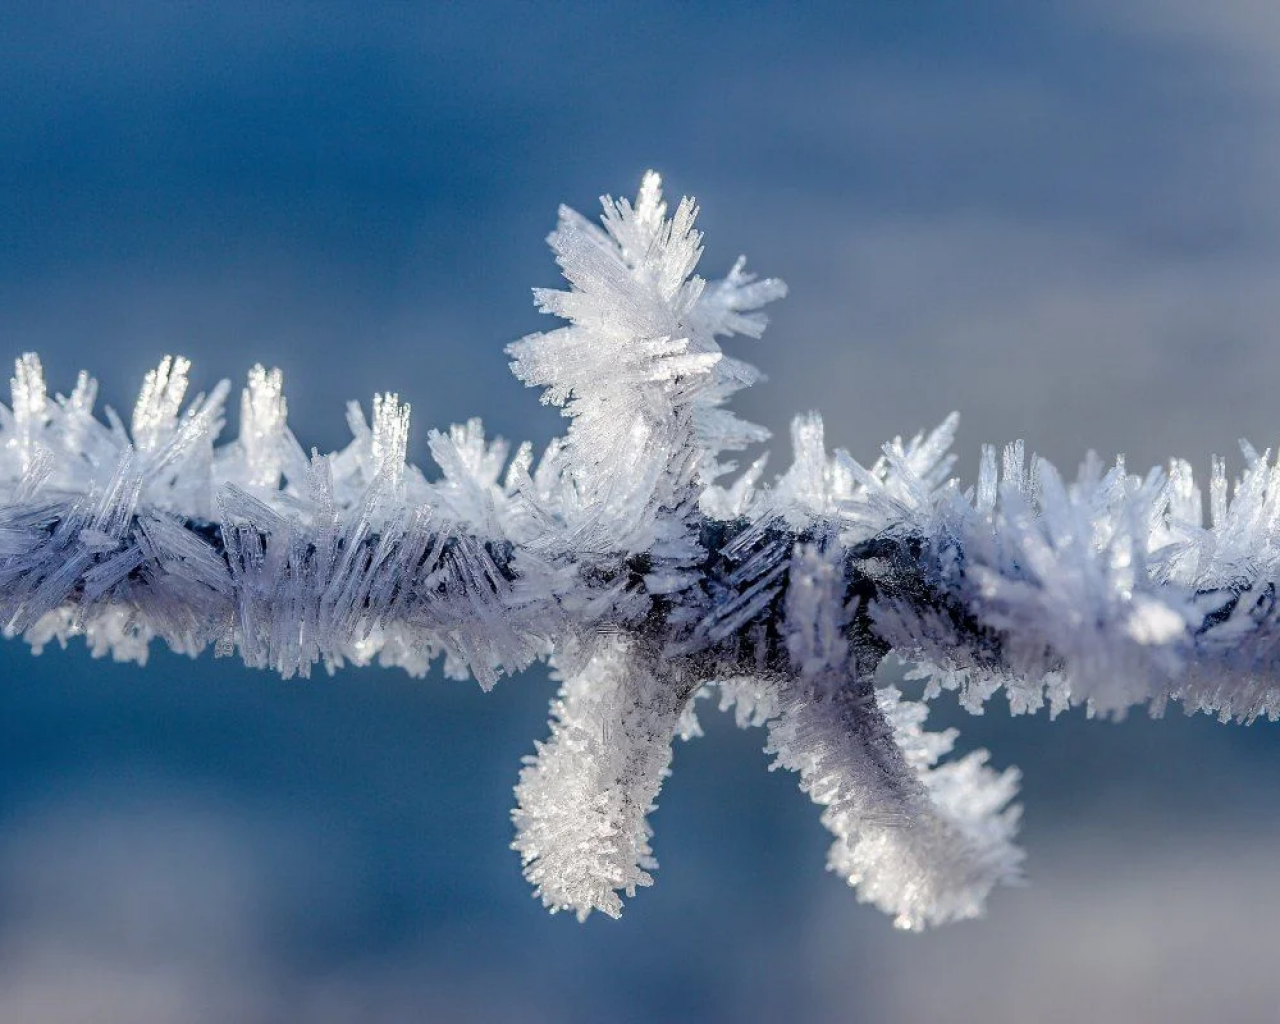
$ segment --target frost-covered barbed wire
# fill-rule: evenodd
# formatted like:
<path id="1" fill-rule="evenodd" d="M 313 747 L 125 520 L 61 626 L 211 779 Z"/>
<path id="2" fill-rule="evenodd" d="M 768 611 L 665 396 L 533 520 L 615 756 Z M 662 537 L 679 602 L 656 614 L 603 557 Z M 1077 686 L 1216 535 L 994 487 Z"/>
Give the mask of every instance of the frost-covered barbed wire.
<path id="1" fill-rule="evenodd" d="M 728 455 L 766 437 L 723 407 L 757 372 L 720 351 L 719 338 L 763 333 L 762 307 L 785 294 L 781 281 L 754 279 L 740 262 L 716 284 L 693 274 L 702 249 L 689 199 L 668 218 L 657 175 L 647 175 L 636 202 L 604 200 L 603 229 L 564 209 L 550 241 L 570 290 L 536 292 L 539 306 L 567 323 L 511 345 L 512 370 L 570 418 L 567 432 L 534 463 L 532 449 L 486 440 L 478 420 L 429 436 L 437 480 L 405 462 L 410 410 L 393 394 L 375 397 L 371 424 L 355 403 L 347 409 L 353 442 L 334 455 L 307 454 L 289 431 L 280 373 L 254 368 L 242 397 L 239 438 L 217 448 L 228 384 L 187 402 L 189 363 L 167 358 L 146 378 L 129 427 L 111 410 L 94 418 L 95 383 L 83 373 L 69 396 L 49 397 L 37 357 L 17 360 L 10 409 L 0 408 L 0 623 L 35 647 L 84 635 L 93 652 L 144 663 L 152 639 L 193 655 L 209 646 L 285 676 L 375 661 L 421 675 L 439 654 L 451 676 L 473 675 L 484 688 L 542 658 L 563 683 L 552 708 L 552 733 L 521 770 L 514 819 L 527 877 L 550 909 L 620 914 L 622 897 L 651 882 L 650 814 L 669 765 L 673 738 L 697 736 L 696 698 L 714 691 L 741 725 L 764 726 L 775 765 L 796 771 L 835 839 L 827 863 L 906 929 L 978 915 L 992 886 L 1018 878 L 1016 772 L 989 769 L 984 751 L 947 761 L 956 734 L 924 731 L 925 705 L 874 684 L 875 668 L 889 652 L 916 663 L 929 697 L 954 688 L 972 710 L 1003 688 L 1015 713 L 1080 705 L 1112 715 L 1143 703 L 1159 714 L 1170 699 L 1238 721 L 1280 714 L 1276 581 L 1280 578 L 1280 468 L 1246 446 L 1246 472 L 1231 489 L 1222 460 L 1213 462 L 1207 524 L 1190 466 L 1178 460 L 1141 478 L 1090 457 L 1072 485 L 1017 444 L 984 450 L 976 488 L 966 490 L 951 476 L 954 416 L 931 434 L 889 444 L 871 468 L 827 447 L 815 414 L 794 421 L 792 467 L 766 484 L 763 457 L 738 476 Z"/>

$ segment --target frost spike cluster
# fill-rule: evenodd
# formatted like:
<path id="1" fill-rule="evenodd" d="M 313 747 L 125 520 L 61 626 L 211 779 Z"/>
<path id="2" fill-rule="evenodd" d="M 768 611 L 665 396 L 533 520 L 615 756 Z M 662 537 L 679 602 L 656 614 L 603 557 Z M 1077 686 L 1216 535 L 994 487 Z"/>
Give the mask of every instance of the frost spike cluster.
<path id="1" fill-rule="evenodd" d="M 763 306 L 785 294 L 781 281 L 754 279 L 739 261 L 724 280 L 708 283 L 694 273 L 702 251 L 694 203 L 684 199 L 669 217 L 657 175 L 646 175 L 635 203 L 605 199 L 602 228 L 565 209 L 549 241 L 570 288 L 535 292 L 538 305 L 565 325 L 511 345 L 512 370 L 569 418 L 567 433 L 540 456 L 485 438 L 479 420 L 429 435 L 435 478 L 406 463 L 410 409 L 391 393 L 347 410 L 353 441 L 334 455 L 307 454 L 289 430 L 280 372 L 254 368 L 241 398 L 239 438 L 217 447 L 229 385 L 189 398 L 189 363 L 169 357 L 147 376 L 128 426 L 112 409 L 95 418 L 96 382 L 82 373 L 70 395 L 50 397 L 36 356 L 17 360 L 9 410 L 0 405 L 0 624 L 35 648 L 83 635 L 93 653 L 143 663 L 153 638 L 192 656 L 208 647 L 286 676 L 376 661 L 420 675 L 441 655 L 447 672 L 492 686 L 500 676 L 546 659 L 563 685 L 552 706 L 551 734 L 520 770 L 515 844 L 536 894 L 552 910 L 615 915 L 655 869 L 650 818 L 678 738 L 697 736 L 696 699 L 714 693 L 742 726 L 764 726 L 774 766 L 795 771 L 834 837 L 827 865 L 906 929 L 979 915 L 992 887 L 1018 878 L 1016 771 L 993 771 L 983 750 L 948 761 L 956 734 L 925 731 L 926 705 L 874 684 L 875 668 L 888 653 L 916 663 L 926 699 L 953 688 L 972 711 L 1003 689 L 1015 713 L 1080 705 L 1111 715 L 1140 704 L 1159 714 L 1171 700 L 1236 721 L 1280 714 L 1276 585 L 1280 578 L 1280 467 L 1245 445 L 1246 470 L 1233 487 L 1215 460 L 1205 505 L 1186 462 L 1139 477 L 1089 458 L 1072 484 L 1017 445 L 984 450 L 976 487 L 965 491 L 951 475 L 955 418 L 908 443 L 892 441 L 870 468 L 825 445 L 821 419 L 810 413 L 792 424 L 793 465 L 769 484 L 760 458 L 738 476 L 726 456 L 766 437 L 723 406 L 760 375 L 720 349 L 721 339 L 764 332 Z"/>

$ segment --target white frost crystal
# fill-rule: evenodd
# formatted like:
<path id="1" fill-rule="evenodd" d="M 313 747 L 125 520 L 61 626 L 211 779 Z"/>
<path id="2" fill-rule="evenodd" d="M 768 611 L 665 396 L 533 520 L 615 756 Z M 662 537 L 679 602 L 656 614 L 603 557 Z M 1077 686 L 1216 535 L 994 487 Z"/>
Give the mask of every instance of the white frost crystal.
<path id="1" fill-rule="evenodd" d="M 765 726 L 775 765 L 794 770 L 835 838 L 827 864 L 905 929 L 979 915 L 993 886 L 1018 878 L 1016 772 L 989 769 L 983 750 L 947 761 L 956 735 L 923 731 L 926 707 L 874 682 L 875 668 L 888 653 L 915 662 L 928 699 L 949 688 L 975 713 L 1000 689 L 1016 713 L 1083 705 L 1111 715 L 1143 703 L 1159 714 L 1171 699 L 1233 720 L 1280 716 L 1277 585 L 1280 580 L 1280 466 L 1245 445 L 1246 470 L 1232 490 L 1222 461 L 1213 463 L 1207 523 L 1190 467 L 1178 460 L 1141 478 L 1091 457 L 1072 484 L 1017 444 L 983 451 L 976 489 L 965 492 L 951 475 L 955 418 L 907 443 L 895 439 L 870 468 L 826 446 L 821 418 L 809 413 L 792 426 L 793 466 L 766 484 L 762 456 L 734 481 L 724 457 L 766 437 L 724 408 L 730 395 L 760 379 L 754 368 L 723 353 L 719 339 L 764 332 L 763 306 L 785 294 L 781 281 L 753 279 L 741 260 L 717 283 L 694 274 L 702 251 L 694 203 L 683 199 L 669 217 L 657 174 L 647 174 L 636 201 L 604 199 L 603 228 L 566 209 L 549 240 L 570 288 L 536 291 L 538 306 L 566 324 L 511 345 L 512 370 L 571 420 L 542 456 L 486 439 L 479 420 L 428 435 L 438 479 L 406 463 L 410 408 L 390 393 L 347 411 L 353 441 L 335 455 L 306 454 L 289 429 L 280 372 L 254 367 L 241 401 L 239 438 L 217 448 L 228 385 L 187 401 L 190 364 L 170 357 L 147 376 L 129 426 L 108 408 L 105 423 L 92 416 L 97 384 L 83 373 L 69 397 L 49 396 L 37 356 L 17 360 L 10 409 L 0 406 L 0 625 L 35 648 L 83 635 L 94 654 L 144 662 L 152 638 L 193 656 L 209 646 L 285 676 L 375 661 L 422 674 L 439 654 L 449 675 L 473 675 L 483 686 L 545 658 L 562 679 L 548 738 L 520 771 L 515 844 L 536 893 L 550 909 L 614 915 L 655 868 L 648 818 L 670 764 L 672 739 L 699 735 L 693 701 L 714 688 L 742 726 Z"/>
<path id="2" fill-rule="evenodd" d="M 557 451 L 561 484 L 557 511 L 585 543 L 603 550 L 645 551 L 654 544 L 662 511 L 693 507 L 700 490 L 721 471 L 715 455 L 764 439 L 767 433 L 720 408 L 728 396 L 758 379 L 754 369 L 724 355 L 715 338 L 740 333 L 758 337 L 767 323 L 757 308 L 786 294 L 784 284 L 775 280 L 756 281 L 739 261 L 727 278 L 711 287 L 693 272 L 701 254 L 701 234 L 693 228 L 697 206 L 685 198 L 669 220 L 656 172 L 645 175 L 636 204 L 604 199 L 603 231 L 566 207 L 549 241 L 571 291 L 535 290 L 540 309 L 569 321 L 568 327 L 522 339 L 509 347 L 513 372 L 527 384 L 545 388 L 543 401 L 563 407 L 572 421 L 563 445 Z"/>
<path id="3" fill-rule="evenodd" d="M 613 917 L 621 916 L 620 891 L 633 896 L 636 888 L 653 884 L 647 869 L 657 868 L 649 844 L 652 832 L 646 820 L 671 759 L 671 744 L 688 697 L 621 636 L 601 639 L 582 668 L 567 678 L 552 708 L 552 735 L 527 762 L 516 790 L 519 805 L 513 816 L 518 830 L 515 848 L 522 854 L 528 879 L 551 910 L 571 909 L 583 920 L 595 908 Z"/>

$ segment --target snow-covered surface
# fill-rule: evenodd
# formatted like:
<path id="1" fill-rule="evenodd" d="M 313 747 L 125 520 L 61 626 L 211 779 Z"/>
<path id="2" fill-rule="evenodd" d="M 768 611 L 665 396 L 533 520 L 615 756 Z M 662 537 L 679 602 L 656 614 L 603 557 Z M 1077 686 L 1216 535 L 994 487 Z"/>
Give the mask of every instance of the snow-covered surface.
<path id="1" fill-rule="evenodd" d="M 649 814 L 669 765 L 673 738 L 697 735 L 693 699 L 713 687 L 743 725 L 765 725 L 776 764 L 796 771 L 835 837 L 828 864 L 907 929 L 978 914 L 991 887 L 1017 878 L 1015 773 L 988 769 L 983 751 L 945 762 L 955 736 L 924 732 L 925 706 L 874 686 L 874 666 L 887 650 L 920 664 L 930 694 L 957 687 L 972 711 L 1002 688 L 1016 711 L 1084 705 L 1103 714 L 1176 700 L 1232 720 L 1277 715 L 1275 581 L 1280 574 L 1280 469 L 1246 445 L 1246 471 L 1232 489 L 1223 462 L 1213 464 L 1207 524 L 1190 467 L 1179 460 L 1142 478 L 1088 458 L 1073 484 L 1017 444 L 984 453 L 976 487 L 966 491 L 950 474 L 955 418 L 907 444 L 894 440 L 871 468 L 825 448 L 821 418 L 811 413 L 794 421 L 792 467 L 766 484 L 761 459 L 740 475 L 725 456 L 764 439 L 765 432 L 729 414 L 724 401 L 759 375 L 721 350 L 720 339 L 764 332 L 762 306 L 785 294 L 781 281 L 753 279 L 740 262 L 718 283 L 695 276 L 702 244 L 688 199 L 669 217 L 656 174 L 646 175 L 635 203 L 606 199 L 602 229 L 566 209 L 550 241 L 570 289 L 537 292 L 538 305 L 567 324 L 511 345 L 512 370 L 570 418 L 566 435 L 540 456 L 485 438 L 478 420 L 429 437 L 436 478 L 405 462 L 410 410 L 391 394 L 374 399 L 371 424 L 356 404 L 347 410 L 353 441 L 334 455 L 307 454 L 289 431 L 280 373 L 254 368 L 242 397 L 239 438 L 217 447 L 229 385 L 187 401 L 189 364 L 168 358 L 146 378 L 129 427 L 108 408 L 105 423 L 94 417 L 95 382 L 83 374 L 69 397 L 49 397 L 37 357 L 17 361 L 10 408 L 0 410 L 0 621 L 35 647 L 83 635 L 95 653 L 143 662 L 153 638 L 192 655 L 209 646 L 288 677 L 321 665 L 381 663 L 423 674 L 434 656 L 484 685 L 547 658 L 564 683 L 552 710 L 552 733 L 520 774 L 515 843 L 538 894 L 552 910 L 621 912 L 621 897 L 652 881 Z"/>

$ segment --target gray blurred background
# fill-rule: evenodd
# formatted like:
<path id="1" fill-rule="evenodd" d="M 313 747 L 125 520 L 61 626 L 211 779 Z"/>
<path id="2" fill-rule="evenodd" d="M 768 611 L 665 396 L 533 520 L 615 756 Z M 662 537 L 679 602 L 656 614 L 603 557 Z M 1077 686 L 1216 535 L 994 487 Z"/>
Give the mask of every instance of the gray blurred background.
<path id="1" fill-rule="evenodd" d="M 1019 438 L 1071 471 L 1089 447 L 1143 468 L 1177 453 L 1203 467 L 1245 435 L 1262 447 L 1280 433 L 1280 198 L 1280 12 L 1261 0 L 998 3 L 643 5 L 186 4 L 137 2 L 0 8 L 0 356 L 37 348 L 58 391 L 84 366 L 99 375 L 107 402 L 128 409 L 142 373 L 168 351 L 192 356 L 202 388 L 262 361 L 284 368 L 293 428 L 305 445 L 344 445 L 343 401 L 395 388 L 414 405 L 413 455 L 425 460 L 425 430 L 482 413 L 491 432 L 545 443 L 561 422 L 507 373 L 502 345 L 549 323 L 532 309 L 528 288 L 557 281 L 543 241 L 561 201 L 593 213 L 599 193 L 629 194 L 650 165 L 703 202 L 707 274 L 721 274 L 739 252 L 792 287 L 764 341 L 733 345 L 771 378 L 736 407 L 778 433 L 774 468 L 784 467 L 789 416 L 820 408 L 831 441 L 870 461 L 883 441 L 961 411 L 961 475 L 972 481 L 980 442 Z M 933 715 L 1024 772 L 1030 886 L 996 894 L 985 921 L 904 937 L 822 870 L 827 837 L 791 775 L 765 772 L 762 738 L 706 711 L 707 737 L 680 748 L 655 821 L 661 871 L 619 922 L 546 916 L 521 880 L 507 819 L 520 758 L 545 731 L 551 682 L 535 670 L 483 696 L 475 686 L 372 669 L 290 684 L 207 656 L 194 662 L 156 649 L 146 669 L 92 661 L 80 645 L 35 657 L 14 641 L 0 646 L 0 1022 L 794 1021 L 1258 1021 L 1276 1019 L 1280 754 L 1274 726 L 1224 727 L 1208 719 L 1010 719 L 1001 700 L 976 719 L 940 699 Z"/>

